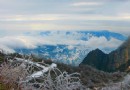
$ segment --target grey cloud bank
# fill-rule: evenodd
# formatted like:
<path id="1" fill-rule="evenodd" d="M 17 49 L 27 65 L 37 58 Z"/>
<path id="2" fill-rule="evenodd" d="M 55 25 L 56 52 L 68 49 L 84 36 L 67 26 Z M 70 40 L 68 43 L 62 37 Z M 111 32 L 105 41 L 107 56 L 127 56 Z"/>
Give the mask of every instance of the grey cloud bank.
<path id="1" fill-rule="evenodd" d="M 110 30 L 116 32 L 120 32 L 126 34 L 130 33 L 130 10 L 129 12 L 130 6 L 130 1 L 128 0 L 79 0 L 55 0 L 57 1 L 51 0 L 4 0 L 0 0 L 0 31 L 4 33 L 9 32 L 19 32 L 24 33 L 22 32 L 28 31 L 45 30 Z"/>

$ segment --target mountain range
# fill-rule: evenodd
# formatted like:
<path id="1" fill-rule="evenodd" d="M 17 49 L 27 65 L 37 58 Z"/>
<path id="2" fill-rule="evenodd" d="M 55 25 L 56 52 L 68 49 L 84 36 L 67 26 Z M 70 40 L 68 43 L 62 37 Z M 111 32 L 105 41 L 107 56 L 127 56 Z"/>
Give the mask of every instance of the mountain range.
<path id="1" fill-rule="evenodd" d="M 96 68 L 100 70 L 107 71 L 118 71 L 116 70 L 125 71 L 130 71 L 130 38 L 127 38 L 129 39 L 125 41 L 120 47 L 108 54 L 106 54 L 102 51 L 99 49 L 94 50 L 90 52 L 89 53 L 84 59 L 80 65 L 89 65 Z"/>
<path id="2" fill-rule="evenodd" d="M 114 50 L 127 39 L 127 36 L 125 36 L 121 34 L 113 32 L 107 31 L 108 30 L 104 30 L 100 31 L 45 31 L 34 33 L 25 33 L 25 35 L 27 35 L 31 37 L 40 37 L 40 39 L 38 38 L 36 42 L 40 42 L 40 46 L 39 44 L 35 47 L 37 48 L 14 48 L 15 51 L 19 53 L 21 53 L 28 54 L 32 53 L 33 54 L 38 55 L 38 57 L 45 57 L 51 59 L 51 60 L 67 64 L 72 64 L 70 65 L 78 66 L 82 61 L 87 54 L 91 51 L 97 48 L 101 49 L 103 52 L 108 53 L 109 53 Z M 41 41 L 38 41 L 39 40 Z"/>
<path id="3" fill-rule="evenodd" d="M 126 40 L 126 37 L 124 35 L 117 33 L 108 31 L 108 30 L 94 31 L 85 31 L 79 30 L 81 31 L 49 31 L 39 32 L 39 35 L 44 36 L 56 36 L 54 35 L 65 37 L 78 39 L 86 41 L 90 39 L 90 38 L 95 36 L 96 37 L 104 37 L 108 40 L 111 40 L 109 39 L 114 38 L 120 40 Z"/>

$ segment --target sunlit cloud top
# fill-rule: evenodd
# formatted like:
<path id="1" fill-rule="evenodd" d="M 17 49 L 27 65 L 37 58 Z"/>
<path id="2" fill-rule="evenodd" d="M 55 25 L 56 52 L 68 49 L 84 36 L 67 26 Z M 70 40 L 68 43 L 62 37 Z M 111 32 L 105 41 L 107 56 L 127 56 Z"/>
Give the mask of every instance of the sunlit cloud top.
<path id="1" fill-rule="evenodd" d="M 14 33 L 18 32 L 19 33 L 29 31 L 34 31 L 38 30 L 42 31 L 43 30 L 108 30 L 116 32 L 125 33 L 126 33 L 130 32 L 130 1 L 128 0 L 0 0 L 0 30 L 3 34 L 3 35 L 7 33 Z"/>

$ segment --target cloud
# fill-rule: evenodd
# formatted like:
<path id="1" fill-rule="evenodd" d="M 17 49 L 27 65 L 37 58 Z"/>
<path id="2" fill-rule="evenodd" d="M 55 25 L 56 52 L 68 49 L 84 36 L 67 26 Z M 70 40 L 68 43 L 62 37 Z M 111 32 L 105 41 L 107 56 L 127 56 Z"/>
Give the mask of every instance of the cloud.
<path id="1" fill-rule="evenodd" d="M 36 15 L 15 15 L 5 16 L 1 16 L 0 21 L 46 21 L 50 20 L 48 21 L 53 20 L 58 20 L 59 18 L 58 19 L 59 15 L 53 14 L 54 15 L 48 14 L 38 14 Z"/>
<path id="2" fill-rule="evenodd" d="M 2 48 L 8 51 L 15 51 L 12 49 L 16 49 L 16 48 L 20 49 L 24 48 L 29 49 L 34 49 L 38 47 L 38 46 L 47 45 L 59 45 L 59 44 L 63 45 L 67 45 L 71 46 L 68 48 L 72 49 L 72 46 L 80 45 L 82 47 L 91 48 L 93 49 L 98 48 L 102 49 L 107 48 L 116 48 L 120 45 L 121 45 L 123 41 L 122 41 L 112 38 L 109 40 L 107 40 L 104 36 L 100 37 L 94 37 L 96 36 L 91 37 L 88 41 L 81 40 L 82 35 L 80 34 L 74 33 L 74 35 L 69 35 L 71 36 L 66 35 L 64 32 L 58 33 L 54 32 L 50 32 L 52 33 L 48 36 L 41 36 L 37 33 L 31 34 L 32 35 L 27 35 L 9 36 L 1 37 L 0 40 L 1 45 L 0 48 Z"/>
<path id="3" fill-rule="evenodd" d="M 0 51 L 3 51 L 5 53 L 14 53 L 15 52 L 14 49 L 12 49 L 4 45 L 0 45 Z"/>
<path id="4" fill-rule="evenodd" d="M 73 6 L 93 6 L 98 5 L 102 5 L 104 3 L 98 2 L 78 2 L 70 4 Z"/>
<path id="5" fill-rule="evenodd" d="M 30 39 L 29 43 L 27 37 L 25 40 L 25 37 L 19 36 L 14 36 L 16 37 L 10 36 L 5 36 L 7 37 L 0 38 L 0 43 L 7 47 L 14 49 L 17 48 L 35 48 L 35 46 L 32 42 L 31 44 L 32 41 Z"/>
<path id="6" fill-rule="evenodd" d="M 26 0 L 0 0 L 0 31 L 1 33 L 2 31 L 2 36 L 8 34 L 12 33 L 16 34 L 16 32 L 20 33 L 21 32 L 22 33 L 26 31 L 30 31 L 32 32 L 38 30 L 109 30 L 128 34 L 130 32 L 130 28 L 129 23 L 130 25 L 130 9 L 129 11 L 130 5 L 130 1 L 126 0 L 120 1 L 122 0 L 79 0 L 66 0 L 68 1 L 60 0 L 55 1 L 53 0 L 34 0 L 30 1 Z M 3 34 L 4 31 L 5 34 Z"/>
<path id="7" fill-rule="evenodd" d="M 108 16 L 96 14 L 94 15 L 82 15 L 76 14 L 78 15 L 72 14 L 43 14 L 29 15 L 16 15 L 4 16 L 0 16 L 0 21 L 5 21 L 3 22 L 10 21 L 17 21 L 15 22 L 19 21 L 23 22 L 24 21 L 29 21 L 27 22 L 32 21 L 40 21 L 38 22 L 43 21 L 51 21 L 66 20 L 76 20 L 74 21 L 78 20 L 82 20 L 80 21 L 85 20 L 109 20 L 109 21 L 111 20 L 116 21 L 116 20 L 120 21 L 118 20 L 126 21 L 130 21 L 130 13 L 123 13 L 125 14 L 121 14 L 116 16 Z"/>
<path id="8" fill-rule="evenodd" d="M 89 47 L 95 48 L 99 48 L 103 49 L 104 48 L 109 48 L 107 47 L 112 48 L 116 48 L 123 43 L 122 42 L 122 41 L 112 38 L 108 41 L 104 36 L 100 37 L 93 37 L 88 40 L 90 41 L 84 42 L 80 42 L 83 43 Z M 96 43 L 95 44 L 95 42 L 96 42 Z"/>
<path id="9" fill-rule="evenodd" d="M 129 28 L 130 20 L 129 13 L 125 13 L 123 14 L 122 14 L 114 16 L 108 16 L 96 14 L 92 15 L 88 15 L 82 14 L 83 15 L 77 14 L 44 14 L 26 15 L 13 15 L 7 16 L 9 15 L 1 16 L 0 17 L 0 32 L 4 32 L 1 30 L 6 30 L 6 33 L 10 33 L 14 32 L 15 35 L 15 32 L 36 31 L 41 30 L 109 30 L 124 33 L 128 34 L 130 31 L 129 32 L 130 26 Z"/>

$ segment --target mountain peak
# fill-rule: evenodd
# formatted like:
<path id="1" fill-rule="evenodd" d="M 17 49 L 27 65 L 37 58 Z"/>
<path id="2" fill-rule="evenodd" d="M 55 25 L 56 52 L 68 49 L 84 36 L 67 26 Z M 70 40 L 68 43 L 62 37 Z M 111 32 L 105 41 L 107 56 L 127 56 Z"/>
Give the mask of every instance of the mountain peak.
<path id="1" fill-rule="evenodd" d="M 98 48 L 97 49 L 90 51 L 87 56 L 91 56 L 92 55 L 96 56 L 105 55 L 105 53 L 101 50 Z"/>
<path id="2" fill-rule="evenodd" d="M 107 67 L 107 63 L 108 59 L 107 54 L 104 53 L 104 52 L 97 48 L 97 49 L 94 50 L 89 53 L 88 52 L 87 58 L 86 56 L 81 64 L 82 65 L 86 65 L 86 64 L 94 67 L 100 70 L 104 70 L 105 71 Z"/>
<path id="3" fill-rule="evenodd" d="M 96 52 L 105 53 L 103 51 L 98 48 L 92 51 Z"/>

